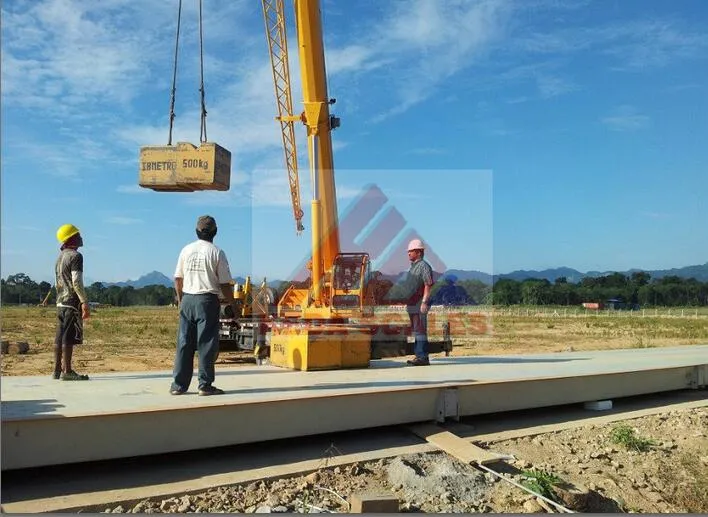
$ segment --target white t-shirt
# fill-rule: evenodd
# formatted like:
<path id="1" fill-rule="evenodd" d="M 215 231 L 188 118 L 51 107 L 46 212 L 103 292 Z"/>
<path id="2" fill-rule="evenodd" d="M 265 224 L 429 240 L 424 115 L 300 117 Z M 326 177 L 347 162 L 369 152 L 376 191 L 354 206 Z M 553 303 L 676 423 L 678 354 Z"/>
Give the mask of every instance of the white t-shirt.
<path id="1" fill-rule="evenodd" d="M 202 240 L 197 240 L 184 247 L 180 253 L 174 275 L 175 278 L 183 278 L 183 292 L 187 294 L 200 294 L 211 293 L 219 295 L 221 291 L 220 284 L 227 284 L 231 282 L 231 275 L 228 262 L 224 252 L 212 243 Z"/>

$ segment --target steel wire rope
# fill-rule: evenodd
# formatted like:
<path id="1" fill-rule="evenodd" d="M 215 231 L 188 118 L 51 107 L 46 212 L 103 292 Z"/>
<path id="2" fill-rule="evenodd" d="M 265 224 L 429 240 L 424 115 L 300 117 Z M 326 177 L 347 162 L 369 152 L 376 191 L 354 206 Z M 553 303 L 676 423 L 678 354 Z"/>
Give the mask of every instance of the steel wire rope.
<path id="1" fill-rule="evenodd" d="M 177 74 L 178 54 L 179 42 L 181 22 L 182 0 L 179 0 L 178 9 L 177 25 L 175 43 L 175 47 L 173 69 L 173 75 L 170 106 L 169 121 L 169 126 L 168 145 L 172 145 L 172 137 L 175 114 L 174 110 L 176 91 L 176 82 Z"/>
<path id="2" fill-rule="evenodd" d="M 204 74 L 203 40 L 203 22 L 202 7 L 203 1 L 199 0 L 199 28 L 200 50 L 200 90 L 199 88 L 201 99 L 201 113 L 200 142 L 207 142 L 207 132 L 206 121 L 207 113 L 205 99 Z"/>
<path id="3" fill-rule="evenodd" d="M 326 42 L 325 42 L 327 33 L 326 29 L 325 10 L 320 6 L 321 31 L 322 35 L 322 45 L 323 57 L 325 69 L 325 88 L 329 97 L 329 77 L 328 54 L 326 50 Z M 325 102 L 329 102 L 329 99 L 326 99 Z"/>
<path id="4" fill-rule="evenodd" d="M 327 98 L 324 102 L 329 105 L 331 97 L 330 98 L 331 93 L 329 89 L 330 88 L 330 84 L 328 60 L 328 54 L 326 50 L 326 38 L 327 32 L 325 28 L 327 24 L 325 18 L 326 18 L 325 11 L 321 6 L 320 8 L 321 30 L 322 36 L 322 40 L 323 58 L 325 70 L 325 89 L 327 93 Z M 334 138 L 333 131 L 330 137 L 330 138 Z M 330 124 L 329 119 L 326 123 Z"/>

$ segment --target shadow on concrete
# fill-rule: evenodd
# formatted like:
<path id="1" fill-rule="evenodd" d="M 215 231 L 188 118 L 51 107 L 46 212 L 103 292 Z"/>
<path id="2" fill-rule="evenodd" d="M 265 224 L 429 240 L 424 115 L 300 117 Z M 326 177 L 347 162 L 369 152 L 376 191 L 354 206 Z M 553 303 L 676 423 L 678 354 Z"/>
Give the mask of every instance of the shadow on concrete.
<path id="1" fill-rule="evenodd" d="M 343 383 L 331 382 L 333 383 L 315 383 L 307 385 L 297 386 L 259 387 L 240 389 L 224 389 L 225 393 L 237 395 L 274 393 L 285 394 L 297 392 L 328 390 L 336 390 L 382 388 L 401 387 L 401 388 L 423 386 L 437 386 L 456 385 L 476 382 L 476 379 L 457 379 L 453 380 L 434 380 L 430 381 L 416 380 L 376 381 L 349 382 Z"/>
<path id="2" fill-rule="evenodd" d="M 551 358 L 541 358 L 510 356 L 472 356 L 450 357 L 439 357 L 431 356 L 431 362 L 430 367 L 449 365 L 500 364 L 517 364 L 552 363 L 576 361 L 590 359 L 585 357 Z M 151 373 L 147 372 L 133 375 L 105 375 L 95 374 L 91 375 L 91 380 L 140 379 L 172 379 L 172 372 Z M 216 376 L 251 375 L 269 373 L 280 373 L 298 371 L 285 368 L 273 369 L 267 367 L 262 369 L 247 369 L 231 371 L 217 370 Z M 410 367 L 404 360 L 382 359 L 373 359 L 370 363 L 370 368 L 382 369 L 393 368 L 403 368 Z M 227 366 L 231 364 L 248 364 L 255 365 L 255 359 L 235 357 L 217 361 L 217 366 Z"/>
<path id="3" fill-rule="evenodd" d="M 370 452 L 385 448 L 412 445 L 420 445 L 423 441 L 401 427 L 394 426 L 298 438 L 295 445 L 292 439 L 273 440 L 264 444 L 248 444 L 202 450 L 98 462 L 7 471 L 2 472 L 2 504 L 6 503 L 113 490 L 120 490 L 196 480 L 205 476 L 221 475 L 313 460 L 324 467 L 335 456 Z M 253 476 L 259 481 L 264 478 L 262 471 Z M 117 504 L 106 503 L 112 507 Z M 149 496 L 145 495 L 136 502 Z"/>
<path id="4" fill-rule="evenodd" d="M 173 375 L 167 372 L 155 373 L 146 373 L 148 372 L 132 375 L 121 375 L 117 376 L 99 375 L 92 375 L 91 380 L 112 380 L 114 381 L 122 379 L 130 380 L 141 379 L 164 379 L 171 380 Z M 216 370 L 217 383 L 219 377 L 226 376 L 226 377 L 236 375 L 248 375 L 272 373 L 281 373 L 289 371 L 287 370 L 276 370 L 265 368 L 261 370 L 246 370 L 226 371 Z M 197 369 L 195 365 L 193 378 L 196 380 L 196 375 Z"/>
<path id="5" fill-rule="evenodd" d="M 449 365 L 499 364 L 517 364 L 556 363 L 583 360 L 587 360 L 590 358 L 582 357 L 550 358 L 518 357 L 519 356 L 472 356 L 444 357 L 430 356 L 430 367 Z M 371 368 L 400 368 L 409 367 L 405 361 L 386 359 L 377 359 L 371 361 Z"/>
<path id="6" fill-rule="evenodd" d="M 55 399 L 39 399 L 37 400 L 2 401 L 0 404 L 0 414 L 3 421 L 21 420 L 39 416 L 56 416 L 57 410 L 66 407 Z"/>

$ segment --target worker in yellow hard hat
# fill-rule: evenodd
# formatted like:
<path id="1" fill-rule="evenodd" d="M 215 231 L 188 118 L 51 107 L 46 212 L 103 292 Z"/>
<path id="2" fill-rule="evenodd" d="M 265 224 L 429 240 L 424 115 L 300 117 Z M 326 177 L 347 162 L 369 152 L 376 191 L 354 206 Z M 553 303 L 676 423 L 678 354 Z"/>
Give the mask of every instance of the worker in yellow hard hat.
<path id="1" fill-rule="evenodd" d="M 412 366 L 429 366 L 427 328 L 427 315 L 430 304 L 430 291 L 433 284 L 433 271 L 429 263 L 424 260 L 425 247 L 422 241 L 416 238 L 410 241 L 407 249 L 410 266 L 407 276 L 407 299 L 406 308 L 411 324 L 411 328 L 415 341 L 414 350 L 415 358 L 407 362 Z"/>
<path id="2" fill-rule="evenodd" d="M 83 256 L 77 249 L 83 245 L 82 237 L 78 228 L 71 224 L 64 224 L 57 230 L 56 237 L 60 244 L 60 252 L 55 265 L 55 285 L 57 293 L 57 328 L 55 342 L 55 357 L 53 378 L 65 380 L 88 380 L 88 375 L 82 375 L 75 372 L 72 367 L 73 346 L 83 343 L 83 320 L 89 318 L 90 314 L 88 301 L 83 282 Z"/>

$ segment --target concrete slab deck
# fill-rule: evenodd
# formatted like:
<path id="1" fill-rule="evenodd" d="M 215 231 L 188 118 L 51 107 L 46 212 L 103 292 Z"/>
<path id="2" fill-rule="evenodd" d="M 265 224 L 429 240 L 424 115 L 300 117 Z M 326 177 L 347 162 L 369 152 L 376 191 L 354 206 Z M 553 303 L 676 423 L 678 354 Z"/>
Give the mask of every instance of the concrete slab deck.
<path id="1" fill-rule="evenodd" d="M 3 377 L 0 391 L 2 398 L 2 470 L 101 460 L 201 449 L 373 427 L 427 421 L 447 417 L 481 414 L 565 404 L 705 386 L 708 378 L 708 345 L 683 347 L 507 356 L 435 357 L 429 367 L 407 367 L 404 359 L 373 361 L 369 369 L 310 372 L 291 371 L 271 366 L 218 368 L 216 384 L 227 392 L 222 396 L 198 398 L 194 381 L 188 395 L 170 396 L 171 372 L 148 372 L 93 375 L 90 381 L 65 382 L 45 377 Z"/>
<path id="2" fill-rule="evenodd" d="M 188 393 L 177 397 L 168 394 L 172 375 L 170 371 L 94 374 L 89 381 L 68 382 L 55 380 L 49 376 L 3 377 L 1 387 L 2 421 L 90 416 L 267 402 L 450 386 L 571 377 L 673 368 L 708 364 L 708 344 L 682 347 L 542 354 L 515 356 L 477 356 L 432 358 L 430 367 L 407 367 L 404 359 L 373 360 L 369 369 L 300 372 L 269 366 L 254 366 L 217 368 L 216 384 L 227 392 L 224 396 L 196 397 L 196 376 Z"/>

